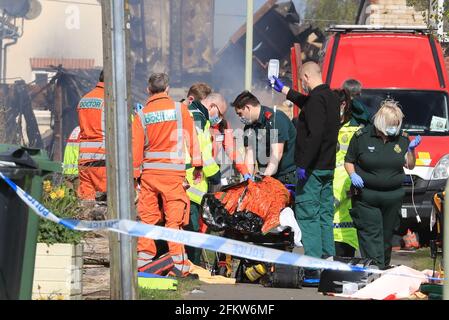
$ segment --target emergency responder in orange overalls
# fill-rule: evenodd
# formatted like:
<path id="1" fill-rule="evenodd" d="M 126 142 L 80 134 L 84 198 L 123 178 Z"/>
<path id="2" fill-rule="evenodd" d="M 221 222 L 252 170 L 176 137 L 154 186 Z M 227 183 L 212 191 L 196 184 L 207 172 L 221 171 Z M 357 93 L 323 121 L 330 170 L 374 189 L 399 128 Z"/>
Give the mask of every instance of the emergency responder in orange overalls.
<path id="1" fill-rule="evenodd" d="M 191 158 L 191 166 L 195 167 L 194 174 L 195 180 L 201 179 L 201 155 L 199 151 L 193 121 L 185 105 L 173 101 L 168 95 L 168 75 L 161 73 L 154 73 L 149 79 L 149 85 L 148 89 L 150 97 L 144 109 L 137 113 L 133 123 L 133 150 L 134 178 L 140 178 L 140 191 L 137 209 L 140 220 L 144 223 L 154 225 L 163 220 L 167 228 L 180 229 L 189 223 L 189 200 L 183 185 L 186 173 L 186 149 Z M 169 274 L 180 277 L 188 276 L 190 267 L 183 244 L 168 242 L 169 252 L 175 266 Z M 145 266 L 150 264 L 158 252 L 154 241 L 146 238 L 138 238 L 138 265 L 139 271 L 145 271 Z M 162 201 L 163 213 L 159 205 L 159 196 Z"/>
<path id="2" fill-rule="evenodd" d="M 96 192 L 106 193 L 107 184 L 106 173 L 105 138 L 104 93 L 104 80 L 103 71 L 101 71 L 99 81 L 94 89 L 85 95 L 80 101 L 77 108 L 79 120 L 80 132 L 80 145 L 78 166 L 79 172 L 79 178 L 78 197 L 83 200 L 95 200 L 96 196 Z"/>

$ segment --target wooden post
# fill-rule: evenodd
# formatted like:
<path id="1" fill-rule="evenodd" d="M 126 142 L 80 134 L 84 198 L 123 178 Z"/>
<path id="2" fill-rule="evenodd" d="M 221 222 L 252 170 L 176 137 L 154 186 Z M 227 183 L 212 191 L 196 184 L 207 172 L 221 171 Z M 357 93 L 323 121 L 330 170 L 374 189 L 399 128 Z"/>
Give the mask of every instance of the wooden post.
<path id="1" fill-rule="evenodd" d="M 103 26 L 103 43 L 105 90 L 105 104 L 107 165 L 108 183 L 107 187 L 108 193 L 108 219 L 135 219 L 134 196 L 134 189 L 132 177 L 131 127 L 129 98 L 130 92 L 130 70 L 127 66 L 129 45 L 126 45 L 128 31 L 126 20 L 127 16 L 125 12 L 126 0 L 103 0 L 102 4 Z M 129 236 L 110 232 L 110 271 L 111 299 L 124 299 L 129 300 L 137 298 L 137 272 L 135 254 L 135 240 Z"/>
<path id="2" fill-rule="evenodd" d="M 55 84 L 55 110 L 54 133 L 54 149 L 52 160 L 61 162 L 63 160 L 62 157 L 63 134 L 62 125 L 63 92 L 61 82 L 61 74 L 60 74 Z"/>
<path id="3" fill-rule="evenodd" d="M 182 78 L 182 72 L 183 68 L 182 59 L 182 49 L 183 51 L 182 42 L 182 0 L 170 0 L 170 23 L 169 27 L 170 31 L 170 82 L 173 84 L 181 84 Z"/>
<path id="4" fill-rule="evenodd" d="M 253 23 L 254 19 L 253 18 L 254 14 L 253 12 L 254 4 L 254 0 L 246 0 L 247 6 L 246 29 L 246 40 L 245 71 L 245 89 L 251 92 L 252 86 L 252 66 L 253 58 L 252 60 L 253 55 L 252 50 L 253 52 Z"/>
<path id="5" fill-rule="evenodd" d="M 112 51 L 111 28 L 111 4 L 109 0 L 102 0 L 102 20 L 103 26 L 102 30 L 103 44 L 103 68 L 105 80 L 105 105 L 111 107 L 112 107 L 113 99 L 111 96 L 111 91 L 107 89 L 111 87 L 112 64 L 111 59 Z M 119 253 L 118 234 L 109 232 L 110 274 L 110 298 L 116 300 L 120 298 L 120 276 Z M 111 201 L 112 193 L 108 198 L 108 219 L 117 219 L 117 210 L 114 201 Z M 116 181 L 113 179 L 108 179 L 107 189 L 110 190 L 116 188 Z M 108 118 L 106 121 L 106 131 L 109 131 L 111 123 Z M 108 166 L 115 164 L 108 161 Z M 107 152 L 113 152 L 109 147 Z M 105 117 L 109 117 L 108 112 Z"/>

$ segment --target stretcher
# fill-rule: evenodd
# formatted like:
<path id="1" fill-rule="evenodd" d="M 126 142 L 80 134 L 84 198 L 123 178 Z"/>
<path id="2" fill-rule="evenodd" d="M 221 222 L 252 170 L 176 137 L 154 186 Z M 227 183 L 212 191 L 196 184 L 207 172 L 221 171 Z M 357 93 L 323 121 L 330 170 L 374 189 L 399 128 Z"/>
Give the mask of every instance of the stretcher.
<path id="1" fill-rule="evenodd" d="M 238 183 L 224 187 L 218 192 L 207 194 L 203 197 L 202 208 L 202 219 L 212 232 L 222 232 L 224 237 L 245 242 L 291 252 L 295 246 L 301 246 L 301 233 L 291 207 L 293 203 L 292 186 L 288 186 L 290 190 L 275 179 L 268 177 L 264 177 L 258 180 Z M 231 270 L 230 258 L 223 255 L 216 258 L 214 269 L 217 274 L 221 275 L 230 276 Z M 260 262 L 241 259 L 236 275 L 243 274 L 248 267 L 257 266 Z"/>

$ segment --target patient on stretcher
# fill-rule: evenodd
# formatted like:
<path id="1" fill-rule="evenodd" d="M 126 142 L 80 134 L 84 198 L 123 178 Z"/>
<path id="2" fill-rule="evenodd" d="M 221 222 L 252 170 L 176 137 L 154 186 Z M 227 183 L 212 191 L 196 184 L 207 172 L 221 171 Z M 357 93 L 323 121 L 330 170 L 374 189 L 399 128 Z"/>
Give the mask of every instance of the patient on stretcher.
<path id="1" fill-rule="evenodd" d="M 276 179 L 267 176 L 256 182 L 249 180 L 245 182 L 229 186 L 216 193 L 205 195 L 203 199 L 203 212 L 202 216 L 206 224 L 214 231 L 219 231 L 227 229 L 231 229 L 246 233 L 261 233 L 263 234 L 280 232 L 289 226 L 294 233 L 294 242 L 296 246 L 302 246 L 301 241 L 301 232 L 294 215 L 293 211 L 289 206 L 292 199 L 290 193 L 284 185 Z"/>

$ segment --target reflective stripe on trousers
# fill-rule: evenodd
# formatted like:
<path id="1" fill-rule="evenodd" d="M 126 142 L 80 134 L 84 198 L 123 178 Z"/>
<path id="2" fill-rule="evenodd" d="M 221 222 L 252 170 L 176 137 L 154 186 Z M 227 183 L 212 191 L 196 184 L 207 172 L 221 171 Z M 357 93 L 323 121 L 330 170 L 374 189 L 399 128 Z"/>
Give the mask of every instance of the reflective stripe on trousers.
<path id="1" fill-rule="evenodd" d="M 174 269 L 172 270 L 175 274 L 176 276 L 180 276 L 184 275 L 189 272 L 190 268 L 190 266 L 188 262 L 188 258 L 186 253 L 183 255 L 173 255 L 172 257 L 174 264 Z"/>
<path id="2" fill-rule="evenodd" d="M 144 266 L 150 262 L 151 262 L 154 257 L 154 255 L 148 253 L 143 251 L 139 252 L 138 253 L 138 261 L 137 259 L 138 268 L 140 268 Z"/>

